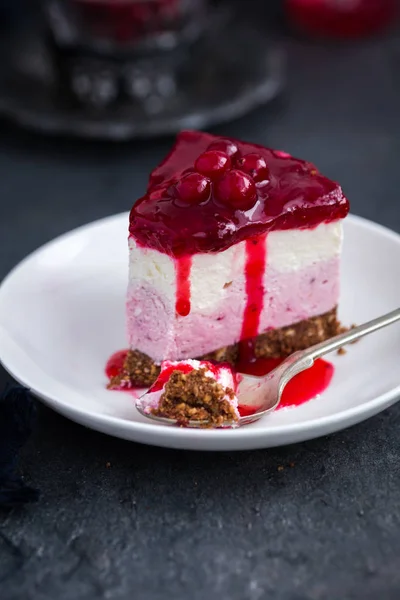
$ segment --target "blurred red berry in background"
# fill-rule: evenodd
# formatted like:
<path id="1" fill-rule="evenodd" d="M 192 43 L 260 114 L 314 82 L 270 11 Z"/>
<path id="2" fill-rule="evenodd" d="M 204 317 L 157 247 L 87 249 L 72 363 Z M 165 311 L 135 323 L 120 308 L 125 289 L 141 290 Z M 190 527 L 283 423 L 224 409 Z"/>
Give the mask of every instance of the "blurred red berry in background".
<path id="1" fill-rule="evenodd" d="M 390 23 L 397 11 L 397 0 L 286 0 L 286 11 L 290 22 L 304 32 L 322 36 L 354 38 L 377 32 Z"/>

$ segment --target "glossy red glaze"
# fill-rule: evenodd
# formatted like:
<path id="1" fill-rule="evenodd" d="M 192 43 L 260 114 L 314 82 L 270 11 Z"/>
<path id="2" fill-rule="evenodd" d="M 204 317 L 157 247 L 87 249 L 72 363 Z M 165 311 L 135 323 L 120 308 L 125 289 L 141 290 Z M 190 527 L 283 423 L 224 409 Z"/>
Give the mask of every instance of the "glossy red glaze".
<path id="1" fill-rule="evenodd" d="M 130 233 L 138 243 L 178 257 L 199 252 L 215 252 L 225 249 L 235 243 L 269 231 L 296 228 L 312 228 L 323 222 L 329 222 L 346 216 L 349 209 L 348 201 L 344 196 L 339 185 L 323 176 L 312 164 L 264 147 L 235 140 L 222 139 L 207 133 L 187 131 L 180 134 L 170 154 L 151 174 L 147 192 L 134 206 L 130 215 Z M 176 198 L 176 185 L 184 175 L 193 170 L 197 158 L 209 148 L 224 151 L 231 156 L 232 168 L 237 169 L 236 161 L 246 154 L 256 153 L 264 159 L 269 169 L 269 178 L 267 182 L 255 183 L 256 197 L 251 210 L 240 209 L 234 202 L 221 202 L 214 192 L 219 182 L 211 183 L 210 199 L 200 204 L 183 203 Z"/>

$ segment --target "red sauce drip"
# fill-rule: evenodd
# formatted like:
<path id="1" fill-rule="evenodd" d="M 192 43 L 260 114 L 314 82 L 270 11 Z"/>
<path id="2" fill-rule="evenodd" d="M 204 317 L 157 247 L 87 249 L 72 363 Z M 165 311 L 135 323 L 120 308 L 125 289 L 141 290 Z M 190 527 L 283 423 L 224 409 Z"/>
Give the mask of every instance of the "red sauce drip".
<path id="1" fill-rule="evenodd" d="M 246 263 L 245 267 L 246 289 L 247 301 L 244 313 L 242 326 L 241 339 L 254 338 L 258 333 L 260 317 L 263 307 L 264 294 L 263 277 L 265 272 L 266 262 L 266 235 L 246 240 Z"/>
<path id="2" fill-rule="evenodd" d="M 228 141 L 204 132 L 186 131 L 179 134 L 170 154 L 151 174 L 146 194 L 133 206 L 130 216 L 130 233 L 139 245 L 156 249 L 176 257 L 202 252 L 217 252 L 245 239 L 263 234 L 272 230 L 283 230 L 295 228 L 312 228 L 323 222 L 328 222 L 347 216 L 349 205 L 339 185 L 325 177 L 310 163 L 262 146 L 229 139 L 233 152 L 230 157 L 232 169 L 240 170 L 241 158 L 247 154 L 256 153 L 264 160 L 268 168 L 268 180 L 255 183 L 255 203 L 251 210 L 240 209 L 235 202 L 223 202 L 218 197 L 218 182 L 211 182 L 209 198 L 205 202 L 195 203 L 181 202 L 176 195 L 176 184 L 181 181 L 183 176 L 195 171 L 195 160 L 214 143 L 224 144 Z"/>
<path id="3" fill-rule="evenodd" d="M 334 368 L 332 364 L 322 359 L 318 359 L 311 368 L 298 374 L 288 383 L 283 392 L 279 408 L 298 406 L 303 404 L 323 392 L 329 385 L 333 376 Z M 265 375 L 278 366 L 285 359 L 279 358 L 255 358 L 251 358 L 251 347 L 247 347 L 248 354 L 242 353 L 240 357 L 240 361 L 237 367 L 238 372 L 245 373 L 250 375 L 261 376 Z M 242 416 L 247 416 L 255 413 L 259 407 L 239 406 L 239 411 Z"/>
<path id="4" fill-rule="evenodd" d="M 192 256 L 183 256 L 175 260 L 176 278 L 176 310 L 177 314 L 183 317 L 187 316 L 190 312 L 191 307 L 190 284 L 190 276 L 192 261 Z"/>
<path id="5" fill-rule="evenodd" d="M 128 350 L 122 350 L 116 352 L 111 356 L 107 362 L 105 370 L 106 376 L 110 379 L 118 375 L 122 372 L 124 363 L 128 352 Z"/>

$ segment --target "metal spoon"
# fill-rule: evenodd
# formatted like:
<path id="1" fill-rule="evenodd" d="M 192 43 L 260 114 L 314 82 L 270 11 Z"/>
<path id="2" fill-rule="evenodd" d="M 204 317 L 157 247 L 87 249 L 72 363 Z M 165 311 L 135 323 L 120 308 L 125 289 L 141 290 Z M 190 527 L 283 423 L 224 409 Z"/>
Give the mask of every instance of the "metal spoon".
<path id="1" fill-rule="evenodd" d="M 256 413 L 240 418 L 238 423 L 230 422 L 224 423 L 224 427 L 245 425 L 255 421 L 267 414 L 276 410 L 280 402 L 284 388 L 295 375 L 311 367 L 317 359 L 350 343 L 354 342 L 367 335 L 400 320 L 400 308 L 395 310 L 327 340 L 302 351 L 295 352 L 286 359 L 276 368 L 265 376 L 259 377 L 241 374 L 238 386 L 237 393 L 241 405 L 257 407 Z M 141 415 L 156 421 L 168 424 L 177 424 L 177 420 L 147 414 L 137 401 L 136 406 Z M 208 421 L 188 421 L 185 425 L 189 427 L 207 427 Z"/>

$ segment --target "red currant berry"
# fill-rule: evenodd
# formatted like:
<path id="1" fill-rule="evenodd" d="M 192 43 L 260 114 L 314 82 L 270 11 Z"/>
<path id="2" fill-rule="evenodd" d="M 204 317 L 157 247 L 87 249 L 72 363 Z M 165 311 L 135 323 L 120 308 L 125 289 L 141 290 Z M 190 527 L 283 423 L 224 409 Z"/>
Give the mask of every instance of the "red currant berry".
<path id="1" fill-rule="evenodd" d="M 223 175 L 230 167 L 231 162 L 229 156 L 223 152 L 215 150 L 211 150 L 203 153 L 199 156 L 195 162 L 195 169 L 200 173 L 207 176 L 211 179 L 215 179 Z"/>
<path id="2" fill-rule="evenodd" d="M 262 181 L 269 179 L 269 170 L 266 163 L 265 159 L 257 153 L 250 153 L 245 155 L 237 161 L 237 164 L 240 169 L 251 176 L 256 183 Z"/>
<path id="3" fill-rule="evenodd" d="M 215 184 L 215 188 L 214 188 L 217 199 L 224 203 L 232 206 L 237 209 L 243 210 L 247 210 L 253 207 L 257 199 L 257 197 L 255 185 L 249 175 L 241 171 L 233 169 L 234 170 L 229 171 L 219 180 Z"/>
<path id="4" fill-rule="evenodd" d="M 232 157 L 238 153 L 238 149 L 237 145 L 233 142 L 227 139 L 221 139 L 214 142 L 212 142 L 208 148 L 208 150 L 217 150 L 226 153 L 230 157 Z"/>
<path id="5" fill-rule="evenodd" d="M 175 186 L 176 193 L 179 198 L 186 203 L 191 204 L 199 204 L 209 199 L 211 191 L 211 183 L 209 179 L 200 173 L 192 172 L 184 176 Z"/>

